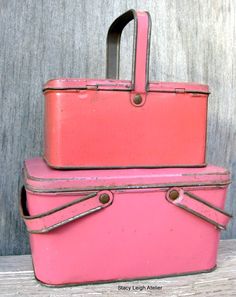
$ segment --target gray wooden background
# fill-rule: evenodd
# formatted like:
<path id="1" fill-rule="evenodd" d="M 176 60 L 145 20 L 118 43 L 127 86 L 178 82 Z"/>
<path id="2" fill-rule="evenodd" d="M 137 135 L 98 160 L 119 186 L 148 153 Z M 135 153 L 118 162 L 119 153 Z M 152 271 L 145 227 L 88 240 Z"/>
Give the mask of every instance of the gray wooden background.
<path id="1" fill-rule="evenodd" d="M 208 162 L 228 167 L 232 173 L 233 182 L 228 193 L 226 209 L 236 214 L 235 194 L 236 186 L 235 180 L 236 174 L 236 0 L 161 0 L 155 1 L 129 0 L 125 1 L 103 0 L 99 1 L 89 0 L 0 0 L 0 98 L 1 102 L 0 127 L 0 255 L 21 254 L 29 253 L 28 239 L 25 227 L 18 214 L 18 199 L 21 182 L 20 174 L 23 160 L 28 157 L 40 155 L 42 151 L 43 101 L 41 90 L 43 82 L 56 77 L 105 77 L 105 37 L 108 28 L 113 19 L 130 8 L 148 9 L 152 17 L 152 29 L 150 75 L 150 80 L 175 81 L 191 81 L 209 84 L 212 93 L 209 99 L 208 144 Z M 131 42 L 129 37 L 132 26 L 129 26 L 124 34 L 122 49 L 122 66 L 121 77 L 129 79 L 131 71 Z M 236 238 L 236 219 L 221 236 L 224 238 Z"/>

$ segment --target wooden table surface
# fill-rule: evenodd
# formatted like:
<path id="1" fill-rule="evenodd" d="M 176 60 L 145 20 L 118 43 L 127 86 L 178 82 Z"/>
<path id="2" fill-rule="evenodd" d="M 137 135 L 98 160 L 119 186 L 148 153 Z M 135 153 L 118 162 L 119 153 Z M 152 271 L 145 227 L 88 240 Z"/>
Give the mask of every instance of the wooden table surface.
<path id="1" fill-rule="evenodd" d="M 88 285 L 60 288 L 51 288 L 43 286 L 35 280 L 32 268 L 31 259 L 30 255 L 14 256 L 6 256 L 0 257 L 0 296 L 8 297 L 13 296 L 18 296 L 31 297 L 35 296 L 52 297 L 86 296 L 88 297 L 105 296 L 109 297 L 116 296 L 166 296 L 170 297 L 181 296 L 205 296 L 228 297 L 236 296 L 236 240 L 222 240 L 220 243 L 218 259 L 218 265 L 217 269 L 210 273 L 205 273 L 194 275 L 173 277 L 139 281 L 123 282 L 95 285 Z M 124 286 L 131 290 L 119 290 L 120 286 Z"/>

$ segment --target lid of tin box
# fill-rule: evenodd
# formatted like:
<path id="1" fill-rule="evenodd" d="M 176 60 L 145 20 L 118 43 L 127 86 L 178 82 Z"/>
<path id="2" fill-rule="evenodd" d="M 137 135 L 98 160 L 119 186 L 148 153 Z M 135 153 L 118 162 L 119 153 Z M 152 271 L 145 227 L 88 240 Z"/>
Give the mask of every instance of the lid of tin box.
<path id="1" fill-rule="evenodd" d="M 33 191 L 40 192 L 89 190 L 112 189 L 135 189 L 178 186 L 190 186 L 225 185 L 230 182 L 229 172 L 223 168 L 209 165 L 202 168 L 168 168 L 134 169 L 126 169 L 72 170 L 56 170 L 47 166 L 43 159 L 40 157 L 26 160 L 24 166 L 24 176 L 26 188 Z"/>
<path id="2" fill-rule="evenodd" d="M 74 90 L 93 89 L 100 90 L 125 91 L 129 91 L 133 90 L 133 83 L 129 80 L 104 79 L 94 79 L 62 78 L 57 79 L 53 79 L 48 81 L 43 87 L 43 91 L 56 90 Z M 156 92 L 175 92 L 198 93 L 209 94 L 209 89 L 208 85 L 192 83 L 178 82 L 179 83 L 173 82 L 149 82 L 147 89 L 147 91 Z"/>

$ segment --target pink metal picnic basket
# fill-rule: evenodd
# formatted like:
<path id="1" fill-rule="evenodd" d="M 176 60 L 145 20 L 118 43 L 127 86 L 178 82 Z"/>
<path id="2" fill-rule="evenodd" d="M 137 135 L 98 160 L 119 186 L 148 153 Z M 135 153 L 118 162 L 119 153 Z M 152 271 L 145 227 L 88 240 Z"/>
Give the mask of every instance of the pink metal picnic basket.
<path id="1" fill-rule="evenodd" d="M 225 228 L 231 216 L 223 210 L 226 196 L 226 190 L 230 180 L 228 171 L 222 168 L 211 166 L 200 168 L 191 168 L 86 170 L 60 171 L 49 168 L 41 158 L 36 158 L 25 161 L 24 174 L 26 192 L 22 191 L 21 206 L 21 213 L 30 234 L 30 240 L 35 276 L 39 281 L 49 285 L 62 285 L 149 278 L 211 271 L 216 266 L 217 250 L 221 230 Z"/>

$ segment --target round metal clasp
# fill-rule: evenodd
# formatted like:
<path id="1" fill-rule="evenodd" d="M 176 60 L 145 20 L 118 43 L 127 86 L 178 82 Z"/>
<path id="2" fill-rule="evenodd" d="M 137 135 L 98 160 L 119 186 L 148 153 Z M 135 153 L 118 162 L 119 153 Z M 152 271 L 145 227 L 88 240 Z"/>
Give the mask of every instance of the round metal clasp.
<path id="1" fill-rule="evenodd" d="M 99 197 L 99 201 L 103 204 L 105 204 L 109 202 L 110 200 L 110 196 L 106 193 L 102 193 Z"/>
<path id="2" fill-rule="evenodd" d="M 173 201 L 174 200 L 178 199 L 180 194 L 179 195 L 179 191 L 178 191 L 174 189 L 170 191 L 169 194 L 169 199 Z"/>
<path id="3" fill-rule="evenodd" d="M 143 94 L 137 93 L 131 93 L 130 102 L 131 100 L 132 105 L 134 105 L 136 107 L 141 107 L 145 104 L 146 100 L 146 95 L 144 92 Z"/>
<path id="4" fill-rule="evenodd" d="M 143 101 L 142 96 L 140 94 L 136 94 L 133 98 L 133 101 L 135 105 L 140 105 Z"/>
<path id="5" fill-rule="evenodd" d="M 174 202 L 177 200 L 181 200 L 183 196 L 183 189 L 177 188 L 170 188 L 166 194 L 166 197 L 168 201 L 173 203 Z"/>

